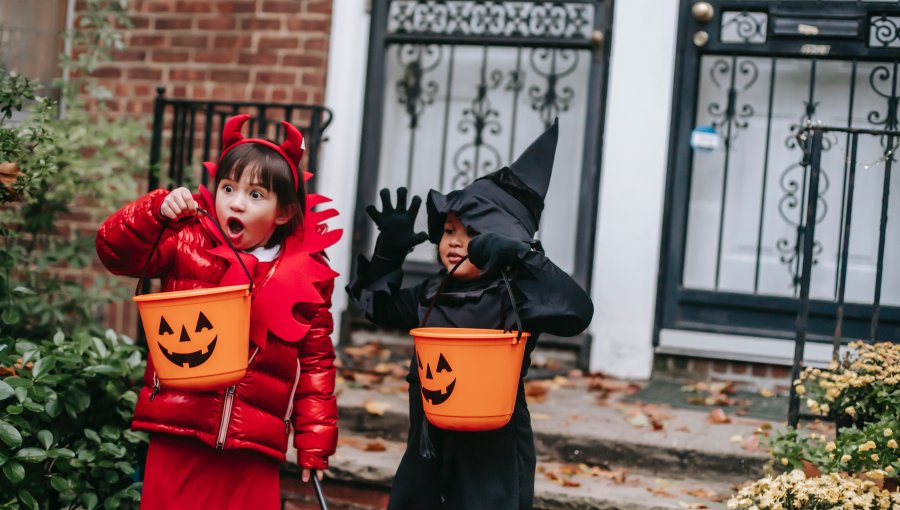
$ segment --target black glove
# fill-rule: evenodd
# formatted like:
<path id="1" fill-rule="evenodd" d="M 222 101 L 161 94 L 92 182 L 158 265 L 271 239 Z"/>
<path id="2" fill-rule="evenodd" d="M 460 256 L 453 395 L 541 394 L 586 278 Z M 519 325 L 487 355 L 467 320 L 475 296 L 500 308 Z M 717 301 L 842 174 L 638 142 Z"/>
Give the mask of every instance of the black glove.
<path id="1" fill-rule="evenodd" d="M 515 240 L 497 233 L 484 233 L 476 236 L 469 241 L 467 249 L 470 262 L 485 273 L 495 269 L 505 269 L 509 267 L 515 268 L 521 266 L 522 259 L 531 251 L 530 245 L 524 242 Z"/>
<path id="2" fill-rule="evenodd" d="M 414 231 L 415 221 L 421 202 L 421 198 L 414 195 L 407 209 L 407 188 L 399 187 L 397 191 L 397 204 L 395 209 L 392 205 L 389 189 L 385 188 L 380 191 L 382 206 L 381 213 L 372 204 L 365 209 L 367 213 L 378 227 L 380 234 L 376 242 L 375 257 L 402 261 L 409 252 L 417 245 L 429 239 L 427 233 Z"/>

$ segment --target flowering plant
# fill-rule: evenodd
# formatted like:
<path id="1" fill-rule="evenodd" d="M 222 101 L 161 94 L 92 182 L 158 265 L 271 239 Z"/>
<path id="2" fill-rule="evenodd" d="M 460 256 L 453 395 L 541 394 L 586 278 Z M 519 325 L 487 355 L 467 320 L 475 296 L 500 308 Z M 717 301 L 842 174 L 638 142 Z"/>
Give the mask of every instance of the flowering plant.
<path id="1" fill-rule="evenodd" d="M 795 383 L 796 394 L 807 397 L 807 404 L 812 412 L 822 415 L 833 414 L 841 422 L 861 425 L 882 415 L 895 414 L 900 405 L 900 345 L 887 342 L 873 344 L 857 341 L 849 345 L 850 349 L 841 360 L 832 361 L 828 369 L 806 368 Z"/>
<path id="2" fill-rule="evenodd" d="M 761 509 L 782 510 L 822 510 L 831 509 L 854 510 L 890 510 L 900 507 L 900 493 L 891 493 L 881 489 L 871 480 L 864 480 L 832 474 L 809 478 L 799 469 L 774 477 L 766 477 L 742 489 L 727 502 L 728 510 L 757 510 Z"/>

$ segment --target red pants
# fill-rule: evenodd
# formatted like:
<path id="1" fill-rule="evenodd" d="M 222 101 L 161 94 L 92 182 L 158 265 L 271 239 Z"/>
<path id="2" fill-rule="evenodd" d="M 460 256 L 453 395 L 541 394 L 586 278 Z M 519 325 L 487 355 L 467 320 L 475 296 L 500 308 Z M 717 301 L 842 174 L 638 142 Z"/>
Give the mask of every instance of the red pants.
<path id="1" fill-rule="evenodd" d="M 239 510 L 243 509 L 266 510 L 277 510 L 280 506 L 279 462 L 252 452 L 237 450 L 222 451 L 213 449 L 194 439 L 155 434 L 151 436 L 144 477 L 141 506 L 141 510 L 220 509 Z"/>

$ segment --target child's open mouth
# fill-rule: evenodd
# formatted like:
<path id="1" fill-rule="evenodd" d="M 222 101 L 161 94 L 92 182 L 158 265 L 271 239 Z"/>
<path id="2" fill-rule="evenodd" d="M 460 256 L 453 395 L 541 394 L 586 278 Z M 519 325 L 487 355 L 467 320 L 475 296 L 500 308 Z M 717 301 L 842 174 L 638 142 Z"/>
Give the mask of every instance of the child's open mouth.
<path id="1" fill-rule="evenodd" d="M 227 222 L 228 229 L 232 235 L 239 235 L 245 228 L 243 224 L 238 219 L 234 218 L 229 218 Z"/>

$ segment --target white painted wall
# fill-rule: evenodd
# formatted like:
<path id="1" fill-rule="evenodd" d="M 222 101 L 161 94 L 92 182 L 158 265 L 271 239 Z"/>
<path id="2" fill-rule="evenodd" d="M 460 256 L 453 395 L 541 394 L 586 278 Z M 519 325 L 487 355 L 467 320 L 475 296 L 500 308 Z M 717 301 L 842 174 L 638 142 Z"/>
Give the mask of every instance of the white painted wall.
<path id="1" fill-rule="evenodd" d="M 325 133 L 329 139 L 324 147 L 319 174 L 315 177 L 319 192 L 333 199 L 331 205 L 341 212 L 339 216 L 328 221 L 332 229 L 344 228 L 344 235 L 337 245 L 328 250 L 332 267 L 339 272 L 333 297 L 332 310 L 336 318 L 347 308 L 347 296 L 343 289 L 348 280 L 351 260 L 351 240 L 359 159 L 369 28 L 369 16 L 366 10 L 366 3 L 358 0 L 333 0 L 333 8 L 327 76 L 325 103 L 334 113 L 334 120 Z M 340 335 L 340 324 L 336 321 L 333 339 L 336 343 Z"/>
<path id="2" fill-rule="evenodd" d="M 615 2 L 600 191 L 598 226 L 592 284 L 595 313 L 590 330 L 593 336 L 590 368 L 621 377 L 650 378 L 653 353 L 652 342 L 664 200 L 677 29 L 678 0 L 628 0 Z"/>

